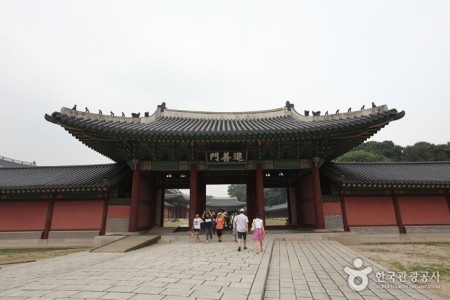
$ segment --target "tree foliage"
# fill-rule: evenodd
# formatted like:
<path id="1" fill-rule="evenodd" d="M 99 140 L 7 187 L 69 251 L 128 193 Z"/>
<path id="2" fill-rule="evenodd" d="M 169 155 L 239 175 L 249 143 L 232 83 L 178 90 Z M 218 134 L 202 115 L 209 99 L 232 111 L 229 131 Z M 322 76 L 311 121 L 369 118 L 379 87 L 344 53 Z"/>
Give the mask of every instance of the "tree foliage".
<path id="1" fill-rule="evenodd" d="M 411 146 L 401 147 L 403 146 L 396 145 L 391 141 L 378 142 L 373 141 L 367 142 L 360 145 L 354 149 L 337 158 L 336 161 L 341 162 L 378 162 L 391 161 L 395 162 L 404 161 L 410 162 L 431 161 L 450 161 L 450 143 L 437 145 L 426 142 L 418 142 Z"/>
<path id="2" fill-rule="evenodd" d="M 232 184 L 228 186 L 227 192 L 230 197 L 237 197 L 237 200 L 241 202 L 246 202 L 247 200 L 246 185 L 244 184 Z"/>
<path id="3" fill-rule="evenodd" d="M 284 203 L 287 201 L 287 192 L 286 188 L 264 188 L 264 195 L 265 205 L 271 206 Z M 246 186 L 245 184 L 232 184 L 228 186 L 228 195 L 231 197 L 237 197 L 238 201 L 245 202 L 247 201 Z"/>
<path id="4" fill-rule="evenodd" d="M 270 206 L 271 206 L 288 202 L 287 201 L 287 189 L 285 188 L 265 188 L 264 191 L 264 199 L 265 205 Z"/>
<path id="5" fill-rule="evenodd" d="M 389 161 L 389 159 L 383 155 L 381 154 L 370 152 L 366 150 L 356 150 L 345 153 L 344 155 L 343 155 L 339 157 L 337 161 L 342 162 L 372 162 Z"/>

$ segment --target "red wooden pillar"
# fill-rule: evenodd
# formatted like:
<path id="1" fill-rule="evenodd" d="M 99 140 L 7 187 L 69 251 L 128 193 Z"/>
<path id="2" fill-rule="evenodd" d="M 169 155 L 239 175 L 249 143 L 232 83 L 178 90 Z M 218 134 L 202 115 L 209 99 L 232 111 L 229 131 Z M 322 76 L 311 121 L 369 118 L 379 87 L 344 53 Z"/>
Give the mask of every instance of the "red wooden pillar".
<path id="1" fill-rule="evenodd" d="M 194 164 L 192 164 L 190 170 L 190 193 L 189 214 L 189 227 L 192 228 L 193 224 L 193 219 L 195 216 L 197 212 L 198 190 L 198 181 L 197 166 Z"/>
<path id="2" fill-rule="evenodd" d="M 46 220 L 44 231 L 42 235 L 42 239 L 48 239 L 50 230 L 51 230 L 51 226 L 53 213 L 55 200 L 53 195 L 53 197 L 49 201 Z"/>
<path id="3" fill-rule="evenodd" d="M 341 207 L 343 222 L 344 231 L 349 231 L 348 223 L 347 218 L 346 202 L 344 193 L 344 189 L 343 188 L 341 194 L 340 199 L 341 203 Z"/>
<path id="4" fill-rule="evenodd" d="M 297 224 L 296 224 L 299 228 L 304 226 L 303 221 L 302 212 L 303 210 L 302 195 L 300 187 L 301 187 L 300 182 L 300 178 L 297 174 L 295 181 L 295 199 L 296 211 L 295 209 L 296 216 Z"/>
<path id="5" fill-rule="evenodd" d="M 259 162 L 256 166 L 256 201 L 257 213 L 259 213 L 261 217 L 265 224 L 265 216 L 264 195 L 263 176 L 263 172 L 262 167 L 260 163 Z"/>
<path id="6" fill-rule="evenodd" d="M 256 176 L 251 171 L 248 177 L 246 184 L 247 206 L 247 210 L 246 214 L 248 217 L 250 221 L 254 219 L 257 212 L 256 203 L 255 205 L 256 193 L 256 187 L 255 182 Z"/>
<path id="7" fill-rule="evenodd" d="M 401 234 L 405 234 L 406 232 L 402 219 L 400 210 L 399 203 L 397 195 L 395 191 L 392 191 L 392 197 L 395 214 L 397 225 Z"/>
<path id="8" fill-rule="evenodd" d="M 206 186 L 203 176 L 204 178 L 203 174 L 199 173 L 201 174 L 197 173 L 198 177 L 197 204 L 197 211 L 200 215 L 200 218 L 206 209 Z"/>
<path id="9" fill-rule="evenodd" d="M 318 163 L 317 159 L 314 163 L 314 164 L 312 172 L 313 190 L 313 194 L 315 205 L 316 228 L 317 229 L 325 229 L 324 214 L 321 194 L 320 179 L 318 164 Z"/>
<path id="10" fill-rule="evenodd" d="M 150 191 L 149 196 L 150 194 L 149 213 L 149 219 L 150 217 L 149 224 L 150 229 L 156 225 L 157 216 L 156 215 L 157 209 L 156 205 L 158 204 L 157 198 L 157 194 L 156 190 L 157 190 L 155 182 L 151 180 L 147 180 L 149 181 L 149 187 Z M 164 212 L 164 208 L 163 206 L 163 210 Z"/>
<path id="11" fill-rule="evenodd" d="M 449 210 L 450 212 L 450 193 L 447 192 L 446 196 L 447 200 L 447 202 Z"/>
<path id="12" fill-rule="evenodd" d="M 108 197 L 107 197 L 102 201 L 104 201 L 103 210 L 102 218 L 102 222 L 101 229 L 99 234 L 101 235 L 105 235 L 106 229 L 106 224 L 108 208 Z"/>
<path id="13" fill-rule="evenodd" d="M 155 222 L 158 226 L 163 227 L 164 227 L 164 211 L 165 189 L 162 187 L 156 189 L 156 199 L 158 207 L 157 211 L 156 209 L 156 214 L 157 220 L 155 220 Z"/>
<path id="14" fill-rule="evenodd" d="M 287 221 L 286 225 L 292 225 L 292 214 L 291 210 L 292 206 L 291 201 L 292 201 L 291 196 L 290 190 L 291 192 L 290 186 L 286 187 L 287 203 L 287 217 L 288 223 Z"/>
<path id="15" fill-rule="evenodd" d="M 139 207 L 140 189 L 140 185 L 141 177 L 139 169 L 139 164 L 135 163 L 135 168 L 133 172 L 133 178 L 131 196 L 130 214 L 129 225 L 129 232 L 134 232 L 138 231 L 138 215 Z"/>

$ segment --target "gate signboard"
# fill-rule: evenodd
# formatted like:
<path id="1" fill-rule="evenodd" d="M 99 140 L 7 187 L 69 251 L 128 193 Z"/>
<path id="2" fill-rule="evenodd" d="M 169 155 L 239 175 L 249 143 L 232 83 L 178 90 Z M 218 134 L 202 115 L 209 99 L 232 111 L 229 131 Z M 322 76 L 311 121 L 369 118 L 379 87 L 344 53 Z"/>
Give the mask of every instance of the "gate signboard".
<path id="1" fill-rule="evenodd" d="M 230 164 L 241 163 L 245 163 L 247 159 L 247 153 L 244 151 L 208 151 L 206 156 L 207 158 L 207 163 L 225 164 L 229 163 Z"/>

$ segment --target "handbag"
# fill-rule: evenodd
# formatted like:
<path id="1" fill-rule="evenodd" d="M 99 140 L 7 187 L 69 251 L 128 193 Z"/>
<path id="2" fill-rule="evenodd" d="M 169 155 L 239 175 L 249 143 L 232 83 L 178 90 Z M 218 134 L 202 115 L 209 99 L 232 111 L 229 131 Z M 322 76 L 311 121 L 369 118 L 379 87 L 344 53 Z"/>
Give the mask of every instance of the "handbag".
<path id="1" fill-rule="evenodd" d="M 255 228 L 255 222 L 254 221 L 252 222 L 251 231 L 254 232 Z"/>

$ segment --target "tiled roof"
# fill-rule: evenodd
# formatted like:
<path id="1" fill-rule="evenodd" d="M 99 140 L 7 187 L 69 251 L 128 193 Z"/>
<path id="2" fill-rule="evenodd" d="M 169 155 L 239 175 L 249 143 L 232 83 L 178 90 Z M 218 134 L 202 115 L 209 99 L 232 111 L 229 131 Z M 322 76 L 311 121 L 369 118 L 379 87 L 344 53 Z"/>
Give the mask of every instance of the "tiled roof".
<path id="1" fill-rule="evenodd" d="M 209 202 L 206 203 L 206 206 L 212 208 L 241 208 L 245 206 L 247 205 L 245 204 L 247 203 L 238 201 L 236 197 L 232 197 L 228 198 L 224 197 L 211 197 Z"/>
<path id="2" fill-rule="evenodd" d="M 186 195 L 182 193 L 180 194 L 165 194 L 164 198 L 166 202 L 170 203 L 171 204 L 177 203 L 181 204 L 181 203 L 186 205 L 189 204 L 189 197 Z"/>
<path id="3" fill-rule="evenodd" d="M 28 191 L 33 190 L 37 191 L 48 190 L 61 190 L 72 191 L 70 190 L 108 188 L 115 184 L 127 174 L 128 166 L 120 164 L 105 164 L 101 165 L 65 166 L 29 167 L 27 168 L 0 168 L 0 192 L 5 193 L 13 191 Z"/>
<path id="4" fill-rule="evenodd" d="M 328 163 L 321 167 L 321 171 L 328 177 L 337 182 L 351 186 L 376 187 L 397 186 L 418 188 L 423 187 L 430 187 L 437 186 L 450 188 L 450 162 L 390 162 L 388 163 Z"/>
<path id="5" fill-rule="evenodd" d="M 394 109 L 388 110 L 386 105 L 355 112 L 320 116 L 302 116 L 293 109 L 283 108 L 265 111 L 234 113 L 222 113 L 196 112 L 173 110 L 157 110 L 152 116 L 140 118 L 132 118 L 101 115 L 81 112 L 66 108 L 45 117 L 49 121 L 61 125 L 70 131 L 79 130 L 86 130 L 98 132 L 108 136 L 117 135 L 127 137 L 134 135 L 138 138 L 160 138 L 166 136 L 173 138 L 188 136 L 204 137 L 221 136 L 249 136 L 262 135 L 317 134 L 323 131 L 325 136 L 335 131 L 340 131 L 356 126 L 362 126 L 367 127 L 381 123 L 385 124 L 389 122 L 403 117 L 404 112 L 399 113 Z"/>
<path id="6" fill-rule="evenodd" d="M 165 105 L 159 107 L 153 115 L 131 118 L 88 113 L 66 108 L 45 117 L 47 121 L 60 125 L 87 146 L 117 162 L 128 162 L 133 159 L 148 161 L 186 160 L 188 156 L 187 151 L 200 151 L 200 148 L 184 149 L 185 151 L 173 151 L 171 159 L 167 154 L 167 147 L 178 147 L 169 143 L 186 142 L 213 142 L 274 141 L 278 143 L 273 152 L 284 159 L 310 159 L 319 156 L 326 161 L 330 161 L 362 143 L 392 121 L 402 118 L 406 113 L 391 109 L 384 105 L 353 112 L 316 116 L 304 116 L 295 111 L 291 105 L 278 109 L 250 112 L 225 112 L 221 113 L 186 111 L 165 109 Z M 260 157 L 263 149 L 249 151 L 253 158 Z M 283 142 L 286 149 L 296 148 L 296 151 L 282 150 Z M 196 160 L 204 160 L 202 156 Z"/>
<path id="7" fill-rule="evenodd" d="M 286 201 L 285 203 L 273 205 L 274 206 L 266 206 L 265 209 L 266 212 L 271 212 L 276 211 L 285 210 L 289 207 L 288 206 Z"/>
<path id="8" fill-rule="evenodd" d="M 33 163 L 30 163 L 13 159 L 5 158 L 7 157 L 0 156 L 0 168 L 24 168 L 37 166 Z"/>

